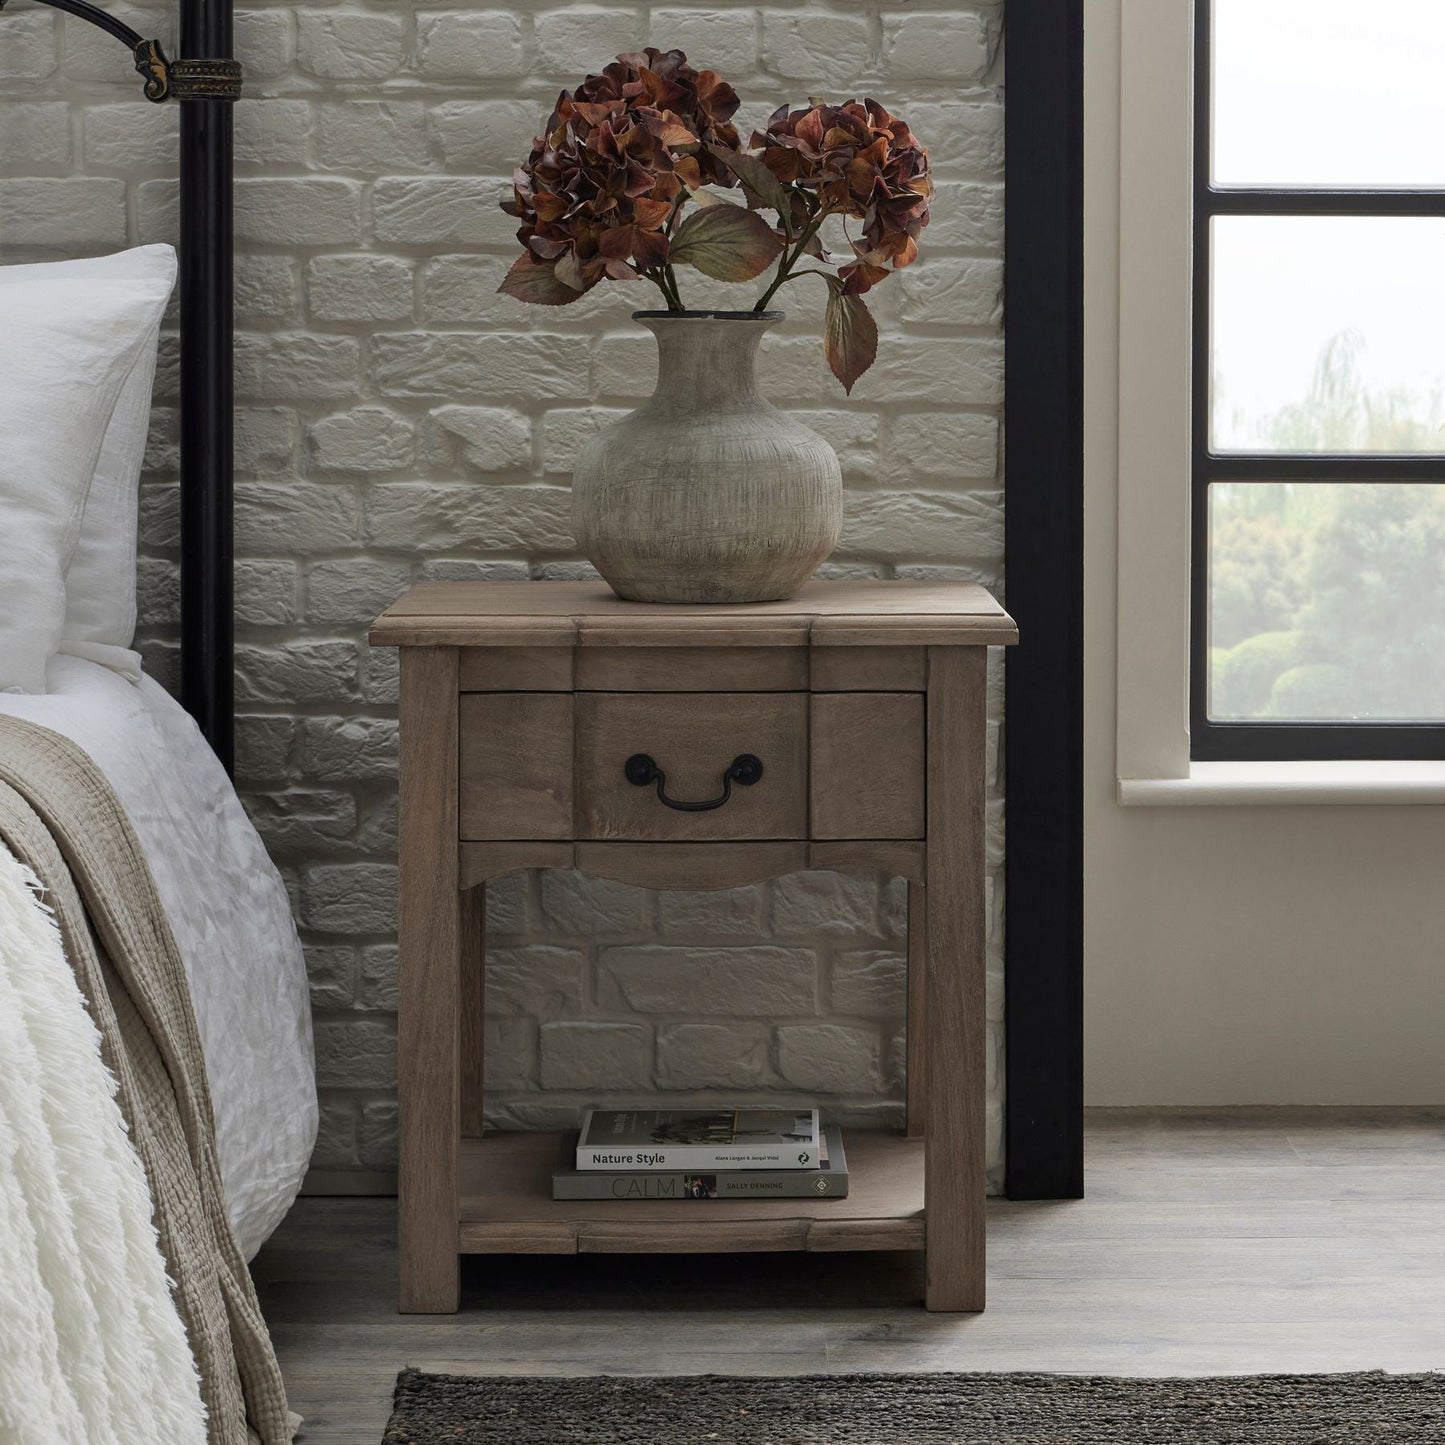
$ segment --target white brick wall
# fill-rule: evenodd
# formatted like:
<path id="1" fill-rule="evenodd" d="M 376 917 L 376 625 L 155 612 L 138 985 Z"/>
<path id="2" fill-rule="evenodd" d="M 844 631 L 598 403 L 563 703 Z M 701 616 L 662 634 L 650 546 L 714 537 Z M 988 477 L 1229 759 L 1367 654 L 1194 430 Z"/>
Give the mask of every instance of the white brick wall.
<path id="1" fill-rule="evenodd" d="M 236 21 L 249 82 L 237 125 L 239 780 L 248 805 L 292 886 L 312 972 L 324 1117 L 318 1167 L 385 1171 L 394 1160 L 395 654 L 366 650 L 364 625 L 408 583 L 423 578 L 579 576 L 569 530 L 567 472 L 582 440 L 651 390 L 653 343 L 626 315 L 648 296 L 604 288 L 565 312 L 524 307 L 493 293 L 514 252 L 511 222 L 495 205 L 558 91 L 623 48 L 678 44 L 737 85 L 751 126 L 785 99 L 870 93 L 906 116 L 931 150 L 940 186 L 920 264 L 872 294 L 883 334 L 879 362 L 847 402 L 821 363 L 819 298 L 794 287 L 789 324 L 766 347 L 764 382 L 840 450 L 850 491 L 836 574 L 1001 580 L 1002 15 L 998 0 L 914 8 L 904 0 L 838 0 L 833 4 L 466 4 L 319 0 L 311 5 L 252 4 Z M 488 1032 L 492 1110 L 507 1123 L 551 1121 L 590 1100 L 824 1097 L 846 1116 L 900 1115 L 904 890 L 895 881 L 810 874 L 716 895 L 657 895 L 561 873 L 509 877 L 492 889 Z M 0 261 L 92 253 L 175 235 L 176 111 L 142 102 L 121 46 L 49 11 L 17 9 L 0 16 Z M 149 665 L 165 679 L 174 667 L 177 597 L 175 349 L 163 357 L 142 523 L 142 632 Z M 1001 840 L 995 704 L 989 1064 L 995 1181 L 1000 1152 Z M 115 8 L 174 49 L 172 6 Z M 693 304 L 750 304 L 755 289 L 692 283 Z"/>

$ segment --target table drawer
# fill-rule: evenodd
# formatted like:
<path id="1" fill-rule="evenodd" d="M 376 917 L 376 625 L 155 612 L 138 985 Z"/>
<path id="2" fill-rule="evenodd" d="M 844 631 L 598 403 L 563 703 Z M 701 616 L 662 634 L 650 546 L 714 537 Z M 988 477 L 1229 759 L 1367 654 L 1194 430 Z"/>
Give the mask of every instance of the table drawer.
<path id="1" fill-rule="evenodd" d="M 720 693 L 686 694 L 580 693 L 575 696 L 577 838 L 590 840 L 703 841 L 750 839 L 805 839 L 808 835 L 808 695 L 804 693 Z"/>
<path id="2" fill-rule="evenodd" d="M 459 696 L 458 809 L 459 837 L 468 841 L 515 840 L 566 840 L 573 837 L 573 701 L 571 693 L 467 693 Z"/>

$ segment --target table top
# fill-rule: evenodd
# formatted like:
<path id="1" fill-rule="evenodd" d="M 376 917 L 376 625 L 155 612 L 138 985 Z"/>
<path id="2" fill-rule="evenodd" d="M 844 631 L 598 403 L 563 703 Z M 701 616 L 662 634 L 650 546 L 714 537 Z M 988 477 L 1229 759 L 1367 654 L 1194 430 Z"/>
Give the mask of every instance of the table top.
<path id="1" fill-rule="evenodd" d="M 810 646 L 1007 645 L 1019 640 L 1015 623 L 987 591 L 978 584 L 887 580 L 815 581 L 807 583 L 794 598 L 770 603 L 664 605 L 623 601 L 601 582 L 429 582 L 412 588 L 378 618 L 369 632 L 370 643 L 380 646 L 712 646 L 729 647 Z"/>

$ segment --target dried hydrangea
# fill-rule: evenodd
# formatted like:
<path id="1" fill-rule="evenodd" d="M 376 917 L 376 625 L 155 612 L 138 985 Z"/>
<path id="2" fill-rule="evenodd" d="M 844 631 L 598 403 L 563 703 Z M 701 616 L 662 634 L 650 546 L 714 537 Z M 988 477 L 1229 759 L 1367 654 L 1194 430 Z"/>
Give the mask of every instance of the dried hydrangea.
<path id="1" fill-rule="evenodd" d="M 527 161 L 514 175 L 514 196 L 502 208 L 522 221 L 517 237 L 528 251 L 513 267 L 501 289 L 524 300 L 556 305 L 575 300 L 602 279 L 634 280 L 644 276 L 664 284 L 678 212 L 690 193 L 704 183 L 731 184 L 731 173 L 715 158 L 714 149 L 737 148 L 739 135 L 730 122 L 739 105 L 737 94 L 712 71 L 691 68 L 683 52 L 649 50 L 620 56 L 599 75 L 590 76 L 573 92 L 564 91 Z"/>

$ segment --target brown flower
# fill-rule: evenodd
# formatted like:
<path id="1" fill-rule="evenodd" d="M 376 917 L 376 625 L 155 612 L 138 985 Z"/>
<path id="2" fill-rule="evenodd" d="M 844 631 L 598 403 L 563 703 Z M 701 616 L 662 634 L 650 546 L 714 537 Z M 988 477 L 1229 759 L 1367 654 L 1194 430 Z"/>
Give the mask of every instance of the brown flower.
<path id="1" fill-rule="evenodd" d="M 603 279 L 630 280 L 664 265 L 670 256 L 667 229 L 687 192 L 706 182 L 733 184 L 731 176 L 706 146 L 738 146 L 738 136 L 730 121 L 739 103 L 735 92 L 712 72 L 692 69 L 682 52 L 649 50 L 620 56 L 599 75 L 589 76 L 575 92 L 563 92 L 543 134 L 535 139 L 529 160 L 514 173 L 514 196 L 502 208 L 522 221 L 517 236 L 529 253 L 517 261 L 500 289 L 519 298 L 546 304 L 566 304 Z"/>
<path id="2" fill-rule="evenodd" d="M 928 221 L 932 184 L 927 153 L 904 122 L 870 99 L 835 105 L 817 103 L 803 109 L 780 108 L 749 143 L 780 183 L 802 189 L 814 198 L 813 216 L 836 214 L 863 221 L 861 238 L 851 241 L 857 260 L 840 267 L 838 275 L 846 294 L 859 295 L 916 258 L 918 236 Z"/>

